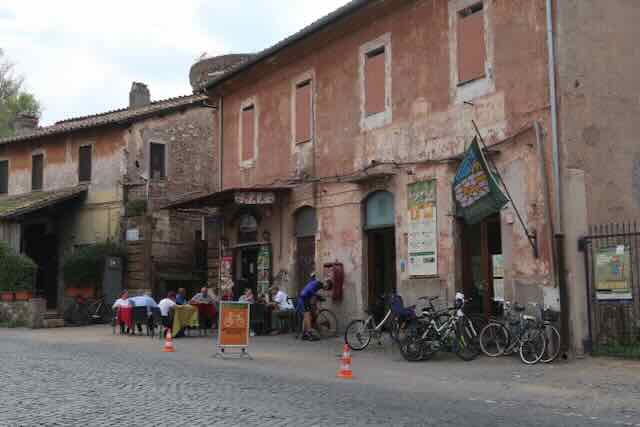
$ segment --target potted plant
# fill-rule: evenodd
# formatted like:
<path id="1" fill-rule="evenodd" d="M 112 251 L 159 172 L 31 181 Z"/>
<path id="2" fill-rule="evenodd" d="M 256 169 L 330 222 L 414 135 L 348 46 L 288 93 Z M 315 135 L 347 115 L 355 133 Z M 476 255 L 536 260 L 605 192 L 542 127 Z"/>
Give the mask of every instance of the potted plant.
<path id="1" fill-rule="evenodd" d="M 105 242 L 93 245 L 85 246 L 79 248 L 65 258 L 63 265 L 63 274 L 66 287 L 65 292 L 65 296 L 70 297 L 81 297 L 87 299 L 95 298 L 96 291 L 101 287 L 106 258 L 109 256 L 115 256 L 124 258 L 125 252 L 121 247 L 111 242 Z"/>
<path id="2" fill-rule="evenodd" d="M 30 299 L 37 271 L 37 265 L 27 256 L 20 254 L 16 254 L 9 250 L 8 246 L 4 243 L 0 241 L 0 279 L 1 293 L 0 298 L 3 301 L 10 302 L 14 300 L 14 292 L 15 294 L 15 299 L 20 301 Z"/>

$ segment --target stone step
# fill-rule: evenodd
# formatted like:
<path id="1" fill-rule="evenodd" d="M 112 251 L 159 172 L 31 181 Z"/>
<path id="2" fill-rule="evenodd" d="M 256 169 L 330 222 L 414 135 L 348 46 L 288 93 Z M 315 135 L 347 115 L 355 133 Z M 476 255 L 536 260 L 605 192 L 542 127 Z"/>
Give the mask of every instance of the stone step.
<path id="1" fill-rule="evenodd" d="M 51 328 L 64 327 L 65 325 L 64 320 L 61 318 L 45 318 L 43 324 L 44 328 Z"/>

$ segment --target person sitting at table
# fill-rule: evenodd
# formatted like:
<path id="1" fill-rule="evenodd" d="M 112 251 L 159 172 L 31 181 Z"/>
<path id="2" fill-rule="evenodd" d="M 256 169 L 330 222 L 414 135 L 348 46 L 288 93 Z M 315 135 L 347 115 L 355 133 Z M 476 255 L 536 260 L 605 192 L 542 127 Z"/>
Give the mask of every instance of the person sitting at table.
<path id="1" fill-rule="evenodd" d="M 254 303 L 255 302 L 255 298 L 253 292 L 251 288 L 246 288 L 243 295 L 240 296 L 239 301 L 240 302 Z"/>
<path id="2" fill-rule="evenodd" d="M 117 316 L 117 311 L 119 307 L 130 307 L 133 305 L 129 298 L 128 290 L 123 290 L 120 295 L 118 299 L 113 304 L 112 308 Z M 120 323 L 120 328 L 121 334 L 125 334 L 125 327 L 124 323 Z M 127 328 L 126 334 L 130 332 Z"/>
<path id="3" fill-rule="evenodd" d="M 212 304 L 215 302 L 213 298 L 208 294 L 208 290 L 206 287 L 202 287 L 200 292 L 194 295 L 192 299 L 190 301 L 191 304 Z"/>
<path id="4" fill-rule="evenodd" d="M 294 306 L 290 301 L 288 295 L 278 287 L 274 286 L 270 291 L 271 302 L 269 305 L 271 309 L 272 323 L 274 329 L 271 333 L 275 335 L 283 332 L 284 328 L 282 323 L 282 318 L 294 312 Z"/>
<path id="5" fill-rule="evenodd" d="M 167 329 L 171 329 L 170 318 L 170 309 L 176 305 L 176 294 L 174 291 L 170 291 L 167 295 L 167 297 L 163 299 L 159 302 L 158 306 L 160 310 L 162 322 L 163 326 Z"/>
<path id="6" fill-rule="evenodd" d="M 143 295 L 130 298 L 130 301 L 133 303 L 134 307 L 147 307 L 147 318 L 148 316 L 147 324 L 150 326 L 149 320 L 152 315 L 152 308 L 158 307 L 158 306 L 154 299 L 151 297 L 149 292 L 145 292 Z M 142 323 L 137 323 L 138 332 L 142 333 Z"/>
<path id="7" fill-rule="evenodd" d="M 176 301 L 175 301 L 177 305 L 183 305 L 187 304 L 186 291 L 186 289 L 184 288 L 179 288 L 176 297 Z"/>

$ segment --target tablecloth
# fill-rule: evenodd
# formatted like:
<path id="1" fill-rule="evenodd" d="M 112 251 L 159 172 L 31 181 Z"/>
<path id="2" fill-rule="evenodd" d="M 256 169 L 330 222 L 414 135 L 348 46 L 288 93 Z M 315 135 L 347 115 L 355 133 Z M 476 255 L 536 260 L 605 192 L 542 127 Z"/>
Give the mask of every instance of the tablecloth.
<path id="1" fill-rule="evenodd" d="M 198 312 L 197 308 L 191 305 L 177 305 L 173 307 L 173 333 L 176 334 L 185 327 L 189 327 L 196 328 L 199 326 L 198 319 Z"/>

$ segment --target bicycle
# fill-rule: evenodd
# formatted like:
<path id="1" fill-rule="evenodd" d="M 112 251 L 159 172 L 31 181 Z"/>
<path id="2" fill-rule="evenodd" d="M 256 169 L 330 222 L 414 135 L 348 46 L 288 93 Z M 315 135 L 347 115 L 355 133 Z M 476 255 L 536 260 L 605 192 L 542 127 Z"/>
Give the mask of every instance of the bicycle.
<path id="1" fill-rule="evenodd" d="M 516 303 L 512 308 L 510 302 L 505 302 L 505 320 L 502 322 L 495 320 L 490 321 L 480 332 L 480 347 L 483 353 L 490 357 L 495 357 L 512 354 L 518 352 L 523 363 L 531 365 L 536 363 L 542 359 L 546 348 L 546 340 L 539 327 L 539 323 L 534 316 L 524 314 L 525 307 Z"/>
<path id="2" fill-rule="evenodd" d="M 380 344 L 383 332 L 386 325 L 390 323 L 388 328 L 391 338 L 398 343 L 400 334 L 406 327 L 408 320 L 416 316 L 415 311 L 415 306 L 405 308 L 397 295 L 388 296 L 383 296 L 379 297 L 379 304 L 375 307 L 365 311 L 369 315 L 366 320 L 357 319 L 350 322 L 345 331 L 345 342 L 352 350 L 357 351 L 364 350 L 369 344 L 372 338 L 376 338 Z M 388 310 L 380 322 L 376 324 L 376 316 L 381 311 L 380 306 L 385 304 L 387 299 L 390 299 Z M 422 313 L 433 311 L 433 306 L 432 302 L 439 297 L 421 297 L 417 300 L 425 300 L 429 303 Z M 399 299 L 398 304 L 394 301 Z"/>
<path id="3" fill-rule="evenodd" d="M 324 308 L 320 308 L 320 304 L 325 301 L 325 298 L 317 294 L 313 299 L 311 304 L 312 308 L 311 315 L 312 316 L 311 323 L 312 328 L 315 329 L 322 338 L 329 338 L 337 336 L 338 330 L 338 322 L 337 317 L 331 310 Z M 296 335 L 296 339 L 302 336 L 303 319 L 303 315 L 301 311 L 298 311 L 298 306 L 297 308 L 299 329 Z"/>
<path id="4" fill-rule="evenodd" d="M 410 326 L 406 337 L 401 344 L 400 349 L 402 356 L 408 361 L 428 360 L 443 348 L 455 353 L 461 360 L 470 361 L 476 358 L 481 352 L 478 342 L 478 334 L 470 318 L 466 316 L 463 310 L 465 299 L 461 293 L 457 293 L 455 306 L 439 311 L 428 314 L 423 317 L 415 319 Z"/>
<path id="5" fill-rule="evenodd" d="M 100 298 L 91 302 L 88 306 L 88 311 L 89 321 L 92 323 L 99 323 L 103 324 L 108 323 L 112 321 L 114 315 L 111 307 L 104 302 L 104 298 Z"/>

